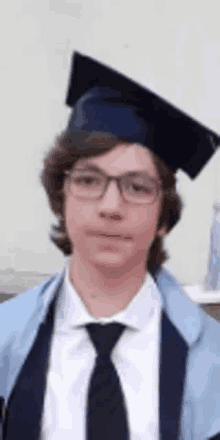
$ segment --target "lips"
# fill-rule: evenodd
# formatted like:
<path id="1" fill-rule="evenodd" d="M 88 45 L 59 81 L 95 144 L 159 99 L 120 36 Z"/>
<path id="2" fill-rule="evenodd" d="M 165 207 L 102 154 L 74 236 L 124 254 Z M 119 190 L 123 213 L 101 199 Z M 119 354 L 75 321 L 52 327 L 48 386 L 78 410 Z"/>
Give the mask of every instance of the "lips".
<path id="1" fill-rule="evenodd" d="M 121 235 L 111 234 L 103 232 L 91 232 L 90 235 L 97 236 L 101 236 L 106 238 L 123 239 L 129 240 L 132 238 L 127 236 Z"/>

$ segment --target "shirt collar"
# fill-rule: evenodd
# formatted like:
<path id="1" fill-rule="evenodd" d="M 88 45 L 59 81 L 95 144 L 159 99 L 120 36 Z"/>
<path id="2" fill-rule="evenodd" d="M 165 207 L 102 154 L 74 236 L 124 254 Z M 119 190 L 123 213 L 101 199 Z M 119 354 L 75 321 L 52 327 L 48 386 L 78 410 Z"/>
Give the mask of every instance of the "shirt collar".
<path id="1" fill-rule="evenodd" d="M 62 291 L 58 301 L 56 325 L 56 331 L 67 333 L 71 330 L 80 326 L 84 326 L 89 323 L 99 323 L 106 324 L 115 321 L 137 330 L 141 331 L 149 322 L 152 318 L 157 307 L 162 307 L 163 300 L 152 276 L 148 273 L 146 273 L 145 280 L 142 286 L 135 296 L 126 308 L 122 311 L 109 317 L 95 318 L 91 315 L 89 313 L 80 296 L 74 288 L 69 279 L 69 265 L 67 262 L 65 270 L 65 276 Z"/>

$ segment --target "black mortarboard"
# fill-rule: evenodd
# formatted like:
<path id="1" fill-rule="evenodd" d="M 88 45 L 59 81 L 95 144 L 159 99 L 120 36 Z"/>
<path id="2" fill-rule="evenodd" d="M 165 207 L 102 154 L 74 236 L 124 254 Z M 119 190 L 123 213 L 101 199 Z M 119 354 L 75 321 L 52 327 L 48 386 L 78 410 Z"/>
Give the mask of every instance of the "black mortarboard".
<path id="1" fill-rule="evenodd" d="M 97 131 L 108 132 L 123 140 L 144 145 L 152 149 L 174 172 L 180 168 L 186 172 L 191 178 L 195 178 L 206 163 L 211 157 L 220 143 L 220 136 L 176 108 L 149 90 L 131 80 L 123 75 L 93 59 L 75 52 L 73 56 L 72 70 L 66 104 L 74 109 L 69 122 L 69 129 L 71 133 L 82 131 L 90 132 Z"/>

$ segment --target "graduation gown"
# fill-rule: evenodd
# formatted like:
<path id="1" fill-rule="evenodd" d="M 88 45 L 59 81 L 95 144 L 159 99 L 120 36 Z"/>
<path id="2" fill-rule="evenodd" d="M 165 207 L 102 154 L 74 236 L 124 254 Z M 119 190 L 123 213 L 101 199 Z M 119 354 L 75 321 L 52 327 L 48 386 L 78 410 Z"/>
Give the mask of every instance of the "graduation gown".
<path id="1" fill-rule="evenodd" d="M 187 297 L 182 288 L 171 274 L 160 267 L 153 275 L 163 299 L 163 308 L 161 322 L 161 333 L 159 366 L 160 370 L 159 402 L 160 440 L 220 440 L 220 387 L 219 383 L 220 371 L 220 326 L 215 320 L 207 315 Z M 60 274 L 54 275 L 41 285 L 22 294 L 13 299 L 2 304 L 0 310 L 0 440 L 14 440 L 20 438 L 31 440 L 39 440 L 40 436 L 51 342 L 54 326 L 54 320 L 56 304 L 64 282 L 64 271 Z"/>

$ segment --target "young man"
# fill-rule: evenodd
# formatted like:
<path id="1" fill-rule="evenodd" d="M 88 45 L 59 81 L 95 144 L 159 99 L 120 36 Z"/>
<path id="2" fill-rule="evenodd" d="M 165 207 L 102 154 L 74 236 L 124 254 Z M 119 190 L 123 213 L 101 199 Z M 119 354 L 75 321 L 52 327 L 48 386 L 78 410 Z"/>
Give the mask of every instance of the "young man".
<path id="1" fill-rule="evenodd" d="M 196 440 L 220 438 L 220 391 L 219 387 L 220 357 L 219 324 L 205 314 L 191 302 L 173 276 L 163 269 L 162 264 L 166 257 L 162 244 L 163 238 L 179 220 L 181 212 L 181 200 L 176 191 L 175 171 L 181 166 L 191 177 L 195 177 L 213 153 L 219 142 L 219 137 L 148 91 L 115 72 L 86 57 L 75 54 L 67 103 L 74 109 L 67 129 L 45 160 L 42 180 L 52 209 L 60 222 L 51 238 L 69 259 L 63 272 L 52 277 L 43 284 L 2 305 L 0 309 L 0 395 L 2 399 L 2 439 L 9 440 L 17 438 L 57 440 L 61 438 L 83 440 L 192 439 Z"/>

